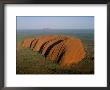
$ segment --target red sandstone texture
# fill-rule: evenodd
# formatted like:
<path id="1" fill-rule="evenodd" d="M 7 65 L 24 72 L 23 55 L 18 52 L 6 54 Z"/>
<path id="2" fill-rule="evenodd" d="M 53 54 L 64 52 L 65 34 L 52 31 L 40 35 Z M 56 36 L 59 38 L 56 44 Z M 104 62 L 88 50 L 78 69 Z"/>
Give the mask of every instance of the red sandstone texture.
<path id="1" fill-rule="evenodd" d="M 83 45 L 80 39 L 68 36 L 58 35 L 43 35 L 45 36 L 41 36 L 34 38 L 29 38 L 24 40 L 22 46 L 25 48 L 30 48 L 34 51 L 38 51 L 42 55 L 44 56 L 46 60 L 52 60 L 56 62 L 62 66 L 66 66 L 77 63 L 82 60 L 85 56 L 85 53 Z"/>

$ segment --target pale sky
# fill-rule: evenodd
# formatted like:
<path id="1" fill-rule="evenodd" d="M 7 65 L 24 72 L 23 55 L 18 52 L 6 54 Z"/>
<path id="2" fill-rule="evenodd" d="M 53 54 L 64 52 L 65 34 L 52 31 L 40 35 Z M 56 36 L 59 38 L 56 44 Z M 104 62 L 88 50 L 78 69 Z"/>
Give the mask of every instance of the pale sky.
<path id="1" fill-rule="evenodd" d="M 34 29 L 34 30 L 47 28 L 52 29 L 94 29 L 94 16 L 17 16 L 16 18 L 17 22 L 16 20 L 17 24 L 17 30 L 27 30 Z"/>

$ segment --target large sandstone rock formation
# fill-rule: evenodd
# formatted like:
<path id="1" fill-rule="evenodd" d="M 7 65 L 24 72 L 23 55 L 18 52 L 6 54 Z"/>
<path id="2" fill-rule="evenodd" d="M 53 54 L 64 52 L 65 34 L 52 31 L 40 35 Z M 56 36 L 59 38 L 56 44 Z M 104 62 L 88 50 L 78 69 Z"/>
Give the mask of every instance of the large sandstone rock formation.
<path id="1" fill-rule="evenodd" d="M 85 57 L 85 53 L 84 48 L 80 40 L 81 39 L 74 38 L 74 37 L 59 35 L 43 35 L 45 36 L 41 36 L 34 38 L 29 38 L 24 40 L 22 46 L 25 48 L 30 48 L 34 51 L 37 51 L 47 59 L 45 60 L 52 60 L 56 62 L 62 66 L 63 66 L 67 65 L 66 66 L 76 63 L 80 61 Z"/>

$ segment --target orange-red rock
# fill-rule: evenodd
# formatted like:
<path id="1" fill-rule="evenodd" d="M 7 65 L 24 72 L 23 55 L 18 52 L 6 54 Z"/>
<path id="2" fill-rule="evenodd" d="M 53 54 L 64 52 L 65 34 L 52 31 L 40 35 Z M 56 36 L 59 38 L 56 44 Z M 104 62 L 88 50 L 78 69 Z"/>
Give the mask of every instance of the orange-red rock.
<path id="1" fill-rule="evenodd" d="M 28 38 L 24 40 L 22 46 L 25 48 L 29 48 L 31 43 L 34 39 L 35 38 Z"/>
<path id="2" fill-rule="evenodd" d="M 82 60 L 85 56 L 85 53 L 83 45 L 80 39 L 73 37 L 61 35 L 43 35 L 45 36 L 40 36 L 36 38 L 25 39 L 23 43 L 23 47 L 27 48 L 29 47 L 34 51 L 39 51 L 37 52 L 41 53 L 41 55 L 45 56 L 46 60 L 51 60 L 55 61 L 62 66 L 67 66 L 72 64 L 77 63 Z"/>

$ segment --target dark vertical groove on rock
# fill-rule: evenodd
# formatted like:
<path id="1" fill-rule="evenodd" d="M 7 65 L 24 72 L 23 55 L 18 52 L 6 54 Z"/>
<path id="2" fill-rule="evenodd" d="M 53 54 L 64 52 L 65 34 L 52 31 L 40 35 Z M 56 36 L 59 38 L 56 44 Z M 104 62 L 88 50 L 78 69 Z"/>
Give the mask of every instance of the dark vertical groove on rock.
<path id="1" fill-rule="evenodd" d="M 63 41 L 64 40 L 58 40 L 58 41 L 49 46 L 48 49 L 47 49 L 45 54 L 44 55 L 46 58 L 52 48 L 56 45 Z"/>
<path id="2" fill-rule="evenodd" d="M 40 39 L 38 39 L 32 48 L 33 49 L 34 49 L 36 45 L 39 40 Z"/>
<path id="3" fill-rule="evenodd" d="M 65 47 L 64 49 L 63 46 L 62 46 L 59 51 L 57 55 L 57 60 L 58 64 L 61 58 L 58 58 L 61 56 L 62 52 L 64 52 Z"/>
<path id="4" fill-rule="evenodd" d="M 65 51 L 62 51 L 62 52 L 58 58 L 57 63 L 59 63 L 62 59 L 62 58 L 65 53 Z"/>
<path id="5" fill-rule="evenodd" d="M 36 39 L 35 39 L 31 41 L 30 47 L 31 49 L 32 44 Z"/>
<path id="6" fill-rule="evenodd" d="M 40 48 L 39 52 L 42 53 L 44 46 L 48 43 L 50 42 L 48 41 L 43 44 L 42 45 Z"/>

